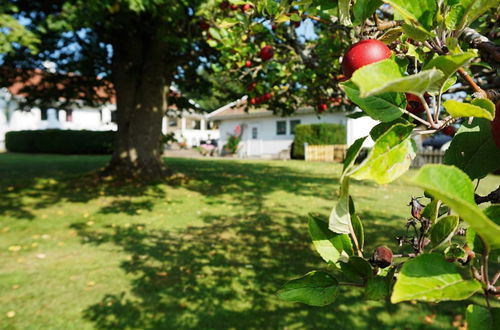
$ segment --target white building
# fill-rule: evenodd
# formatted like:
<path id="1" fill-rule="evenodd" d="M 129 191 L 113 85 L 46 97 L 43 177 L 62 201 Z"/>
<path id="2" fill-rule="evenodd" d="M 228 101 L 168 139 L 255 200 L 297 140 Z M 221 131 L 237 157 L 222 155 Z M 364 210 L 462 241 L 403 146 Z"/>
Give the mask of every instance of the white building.
<path id="1" fill-rule="evenodd" d="M 177 111 L 173 111 L 169 110 L 163 120 L 163 124 L 162 129 L 164 134 L 173 132 L 176 139 L 179 143 L 185 143 L 187 147 L 200 146 L 201 141 L 205 141 L 215 139 L 215 140 L 219 139 L 219 130 L 214 127 L 213 123 L 208 120 L 208 115 L 205 113 L 184 110 L 180 113 Z"/>
<path id="2" fill-rule="evenodd" d="M 110 103 L 98 107 L 80 106 L 76 105 L 70 109 L 53 109 L 42 110 L 36 107 L 28 111 L 21 110 L 18 103 L 23 96 L 19 93 L 20 88 L 0 88 L 0 151 L 5 149 L 5 133 L 9 131 L 50 129 L 85 130 L 116 130 L 116 105 L 112 97 Z M 175 136 L 179 142 L 184 142 L 187 147 L 198 146 L 200 141 L 219 138 L 219 131 L 211 128 L 205 113 L 201 113 L 194 110 L 178 112 L 173 106 L 169 108 L 163 120 L 162 128 L 164 134 L 174 132 Z"/>
<path id="3" fill-rule="evenodd" d="M 346 126 L 347 144 L 350 145 L 357 139 L 368 135 L 371 128 L 379 123 L 366 116 L 356 119 L 347 118 L 345 112 L 329 112 L 318 115 L 312 108 L 299 109 L 294 115 L 287 117 L 280 117 L 265 109 L 257 109 L 245 112 L 246 97 L 218 109 L 209 115 L 209 119 L 219 125 L 220 134 L 219 148 L 223 147 L 238 125 L 243 129 L 238 153 L 240 157 L 271 158 L 277 158 L 280 152 L 285 152 L 290 148 L 294 138 L 294 127 L 299 124 L 335 123 Z M 365 146 L 372 146 L 374 141 L 367 139 Z"/>

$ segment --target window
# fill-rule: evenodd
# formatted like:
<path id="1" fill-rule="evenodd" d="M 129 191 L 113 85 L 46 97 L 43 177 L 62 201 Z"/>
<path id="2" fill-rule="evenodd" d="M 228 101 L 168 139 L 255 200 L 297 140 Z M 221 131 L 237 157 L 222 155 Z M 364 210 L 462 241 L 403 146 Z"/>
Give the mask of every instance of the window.
<path id="1" fill-rule="evenodd" d="M 117 123 L 118 117 L 118 113 L 115 109 L 115 111 L 111 111 L 111 122 L 113 123 Z"/>
<path id="2" fill-rule="evenodd" d="M 177 127 L 177 118 L 168 118 L 168 126 L 171 127 Z"/>
<path id="3" fill-rule="evenodd" d="M 258 137 L 258 128 L 256 127 L 252 127 L 252 139 L 257 139 Z"/>
<path id="4" fill-rule="evenodd" d="M 286 121 L 277 121 L 276 124 L 277 129 L 276 134 L 279 135 L 286 135 Z"/>
<path id="5" fill-rule="evenodd" d="M 72 122 L 73 120 L 73 110 L 66 110 L 66 122 Z"/>
<path id="6" fill-rule="evenodd" d="M 290 120 L 290 131 L 293 136 L 295 133 L 295 127 L 301 123 L 301 121 L 299 120 Z"/>
<path id="7" fill-rule="evenodd" d="M 199 120 L 194 120 L 193 127 L 194 130 L 201 130 L 201 121 Z"/>
<path id="8" fill-rule="evenodd" d="M 48 120 L 48 109 L 42 109 L 40 110 L 41 114 L 41 120 L 43 121 Z"/>

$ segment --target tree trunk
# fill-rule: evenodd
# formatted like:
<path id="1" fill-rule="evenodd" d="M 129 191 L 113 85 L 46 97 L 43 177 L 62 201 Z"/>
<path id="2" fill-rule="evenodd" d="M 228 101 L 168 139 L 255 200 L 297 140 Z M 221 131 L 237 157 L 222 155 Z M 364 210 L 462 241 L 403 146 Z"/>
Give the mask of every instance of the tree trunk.
<path id="1" fill-rule="evenodd" d="M 155 181 L 163 179 L 167 170 L 162 159 L 162 121 L 166 108 L 167 95 L 169 87 L 172 68 L 164 61 L 166 44 L 157 36 L 150 36 L 127 34 L 122 33 L 113 44 L 113 80 L 116 93 L 117 109 L 117 123 L 118 129 L 114 151 L 112 158 L 104 172 L 116 176 L 151 181 Z"/>

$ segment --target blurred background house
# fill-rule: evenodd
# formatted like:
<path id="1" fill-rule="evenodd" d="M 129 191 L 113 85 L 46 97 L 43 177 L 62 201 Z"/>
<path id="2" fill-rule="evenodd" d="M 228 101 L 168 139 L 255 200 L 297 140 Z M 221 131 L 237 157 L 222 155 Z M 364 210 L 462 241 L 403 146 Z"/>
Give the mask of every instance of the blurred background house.
<path id="1" fill-rule="evenodd" d="M 27 109 L 22 107 L 23 98 L 29 97 L 29 91 L 43 92 L 44 87 L 40 84 L 42 73 L 41 69 L 32 71 L 32 77 L 26 82 L 17 82 L 8 87 L 0 88 L 0 150 L 5 149 L 5 134 L 10 131 L 56 129 L 69 130 L 85 130 L 100 131 L 111 130 L 116 131 L 116 100 L 114 95 L 108 95 L 109 91 L 104 88 L 97 91 L 100 96 L 109 101 L 94 106 L 86 104 L 82 101 L 76 100 L 69 104 L 62 102 L 60 107 L 56 105 L 35 107 Z M 183 98 L 180 92 L 172 87 L 168 96 L 169 100 L 169 106 L 163 119 L 162 130 L 164 135 L 172 133 L 179 144 L 189 147 L 198 146 L 204 141 L 219 138 L 219 131 L 207 119 L 207 114 L 202 110 L 191 100 Z M 184 110 L 179 110 L 177 103 L 181 103 Z"/>
<path id="2" fill-rule="evenodd" d="M 280 153 L 289 152 L 294 139 L 295 127 L 300 124 L 312 124 L 327 123 L 344 125 L 346 129 L 346 139 L 345 144 L 350 145 L 357 139 L 369 135 L 370 129 L 378 123 L 367 116 L 355 119 L 347 117 L 346 111 L 326 112 L 318 114 L 313 107 L 298 109 L 294 115 L 286 117 L 277 116 L 271 111 L 263 108 L 259 108 L 245 112 L 247 99 L 245 96 L 244 98 L 228 104 L 216 110 L 208 115 L 209 120 L 213 121 L 219 128 L 220 132 L 219 150 L 222 151 L 223 147 L 234 133 L 235 128 L 241 126 L 241 137 L 238 154 L 240 157 L 259 158 L 280 158 Z M 371 147 L 373 143 L 372 139 L 367 139 L 365 147 Z"/>

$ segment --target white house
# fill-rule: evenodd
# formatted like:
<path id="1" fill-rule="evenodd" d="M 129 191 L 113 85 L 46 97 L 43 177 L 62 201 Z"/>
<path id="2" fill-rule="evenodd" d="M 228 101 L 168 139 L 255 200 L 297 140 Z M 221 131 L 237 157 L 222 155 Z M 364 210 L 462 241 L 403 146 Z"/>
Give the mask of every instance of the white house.
<path id="1" fill-rule="evenodd" d="M 0 150 L 5 149 L 5 133 L 9 131 L 51 129 L 92 130 L 116 130 L 116 101 L 112 96 L 110 102 L 97 108 L 77 104 L 70 109 L 61 109 L 51 108 L 44 110 L 35 107 L 27 111 L 19 109 L 19 101 L 25 96 L 21 93 L 22 85 L 19 81 L 14 86 L 0 89 Z M 194 102 L 190 101 L 193 105 L 192 109 L 180 112 L 175 106 L 170 106 L 163 120 L 162 129 L 164 134 L 173 132 L 178 141 L 183 142 L 189 147 L 200 145 L 200 140 L 219 139 L 219 131 L 212 128 L 206 117 L 205 113 L 200 112 Z M 35 76 L 31 82 L 42 80 Z M 172 91 L 177 96 L 181 95 L 176 91 Z"/>
<path id="2" fill-rule="evenodd" d="M 209 119 L 219 125 L 220 135 L 219 149 L 225 145 L 229 137 L 238 125 L 242 128 L 239 157 L 276 158 L 278 154 L 290 148 L 294 138 L 294 129 L 297 124 L 333 123 L 346 125 L 347 139 L 346 143 L 350 145 L 357 139 L 368 135 L 371 128 L 379 123 L 366 116 L 357 119 L 347 118 L 345 112 L 330 112 L 318 114 L 311 108 L 304 108 L 297 111 L 294 115 L 287 117 L 281 117 L 266 109 L 255 109 L 245 113 L 246 97 L 222 107 L 209 115 Z M 367 139 L 366 146 L 373 146 L 373 141 Z"/>
<path id="3" fill-rule="evenodd" d="M 199 146 L 201 141 L 205 141 L 215 139 L 219 139 L 219 130 L 208 119 L 208 115 L 205 113 L 184 110 L 181 112 L 169 110 L 163 120 L 163 124 L 162 129 L 164 134 L 173 133 L 178 142 L 185 143 L 188 147 Z"/>

